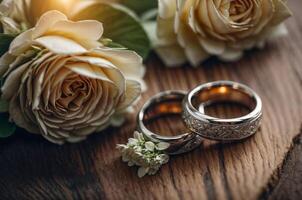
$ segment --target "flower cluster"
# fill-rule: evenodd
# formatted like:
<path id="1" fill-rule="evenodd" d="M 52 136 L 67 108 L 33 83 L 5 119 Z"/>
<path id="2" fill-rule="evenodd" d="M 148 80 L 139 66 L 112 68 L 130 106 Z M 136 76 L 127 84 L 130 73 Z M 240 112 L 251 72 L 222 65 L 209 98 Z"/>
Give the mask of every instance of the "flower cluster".
<path id="1" fill-rule="evenodd" d="M 127 145 L 121 144 L 120 143 L 117 147 L 120 151 L 122 155 L 122 160 L 128 163 L 128 166 L 132 166 L 134 165 L 139 166 L 138 172 L 138 176 L 141 177 L 145 176 L 146 174 L 150 175 L 154 175 L 158 171 L 162 165 L 167 163 L 169 160 L 169 156 L 164 152 L 169 146 L 169 144 L 164 142 L 153 142 L 145 139 L 142 133 L 136 131 L 134 134 L 134 138 L 129 138 Z"/>

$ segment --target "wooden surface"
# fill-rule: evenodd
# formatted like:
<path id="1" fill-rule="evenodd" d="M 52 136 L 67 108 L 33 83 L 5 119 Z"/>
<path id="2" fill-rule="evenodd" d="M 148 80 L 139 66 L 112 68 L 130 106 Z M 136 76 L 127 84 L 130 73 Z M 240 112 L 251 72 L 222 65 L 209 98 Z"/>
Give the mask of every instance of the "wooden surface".
<path id="1" fill-rule="evenodd" d="M 289 4 L 294 13 L 294 17 L 287 21 L 289 35 L 268 44 L 266 48 L 260 51 L 251 51 L 240 61 L 232 64 L 220 62 L 214 59 L 205 63 L 200 68 L 195 69 L 186 65 L 180 68 L 167 69 L 158 58 L 153 56 L 147 61 L 148 71 L 146 77 L 149 88 L 139 103 L 138 109 L 146 99 L 160 91 L 171 89 L 190 89 L 199 84 L 210 81 L 224 79 L 237 81 L 250 85 L 261 97 L 264 105 L 264 118 L 261 128 L 257 134 L 243 142 L 228 144 L 217 143 L 212 145 L 203 145 L 189 154 L 173 157 L 169 163 L 163 167 L 157 175 L 141 179 L 137 178 L 136 168 L 129 168 L 121 160 L 118 152 L 115 148 L 117 143 L 125 143 L 127 138 L 131 136 L 135 125 L 135 113 L 130 116 L 130 120 L 120 129 L 111 129 L 101 133 L 92 135 L 89 139 L 79 144 L 70 144 L 63 146 L 59 146 L 51 144 L 39 137 L 28 134 L 21 130 L 14 136 L 9 139 L 0 142 L 0 199 L 176 199 L 299 199 L 302 194 L 302 151 L 300 133 L 302 118 L 302 2 L 298 0 L 290 0 Z M 156 124 L 159 129 L 173 129 L 176 125 L 165 120 Z M 220 108 L 217 112 L 229 112 Z"/>

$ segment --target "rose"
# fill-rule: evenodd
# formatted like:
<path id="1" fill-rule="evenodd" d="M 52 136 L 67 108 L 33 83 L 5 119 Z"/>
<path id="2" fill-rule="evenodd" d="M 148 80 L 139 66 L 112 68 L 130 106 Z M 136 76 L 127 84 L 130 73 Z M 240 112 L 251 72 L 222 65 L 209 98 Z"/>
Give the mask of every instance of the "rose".
<path id="1" fill-rule="evenodd" d="M 9 102 L 9 112 L 11 120 L 21 127 L 32 133 L 42 134 L 47 140 L 60 144 L 67 142 L 76 142 L 83 139 L 92 132 L 99 131 L 111 124 L 114 116 L 122 112 L 140 96 L 143 71 L 142 60 L 135 52 L 119 49 L 112 49 L 104 47 L 98 42 L 102 34 L 103 29 L 102 24 L 97 21 L 90 20 L 75 22 L 69 21 L 65 15 L 57 11 L 49 11 L 42 16 L 35 27 L 19 35 L 11 44 L 8 52 L 0 58 L 0 74 L 5 80 L 2 89 L 2 98 Z"/>
<path id="2" fill-rule="evenodd" d="M 188 59 L 192 65 L 196 65 L 210 56 L 215 55 L 222 59 L 232 61 L 240 58 L 242 54 L 243 50 L 257 46 L 262 46 L 265 40 L 271 36 L 278 34 L 280 30 L 284 30 L 284 27 L 279 25 L 291 14 L 284 0 L 224 0 L 220 1 L 212 0 L 189 0 L 185 1 L 175 0 L 159 0 L 159 13 L 157 29 L 159 38 L 157 50 L 160 55 L 167 65 L 175 65 L 180 64 Z"/>
<path id="3" fill-rule="evenodd" d="M 43 4 L 40 0 L 3 0 L 0 4 L 0 11 L 1 23 L 5 33 L 11 33 L 16 34 L 28 29 L 34 27 L 39 18 L 46 12 L 52 10 L 57 10 L 71 17 L 79 3 L 83 0 L 43 0 Z"/>
<path id="4" fill-rule="evenodd" d="M 12 13 L 14 9 L 13 1 L 11 0 L 3 0 L 0 4 L 0 32 L 2 33 L 6 33 L 15 34 L 21 32 L 21 29 L 19 25 L 10 17 L 10 13 Z"/>

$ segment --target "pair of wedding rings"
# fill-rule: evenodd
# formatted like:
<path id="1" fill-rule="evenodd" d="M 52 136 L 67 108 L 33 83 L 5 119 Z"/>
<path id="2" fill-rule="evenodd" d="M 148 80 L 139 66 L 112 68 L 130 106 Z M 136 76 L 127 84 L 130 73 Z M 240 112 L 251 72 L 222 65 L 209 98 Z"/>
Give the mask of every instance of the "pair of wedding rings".
<path id="1" fill-rule="evenodd" d="M 230 81 L 217 81 L 200 85 L 189 92 L 181 91 L 167 91 L 157 94 L 144 104 L 138 115 L 137 119 L 138 131 L 144 134 L 145 137 L 152 141 L 159 142 L 166 142 L 170 144 L 169 148 L 166 150 L 168 154 L 178 154 L 190 151 L 199 146 L 203 139 L 204 138 L 220 141 L 234 141 L 244 139 L 256 133 L 259 127 L 262 116 L 262 102 L 260 98 L 252 89 L 245 85 Z M 163 136 L 163 134 L 153 132 L 147 128 L 146 123 L 155 118 L 157 118 L 169 114 L 177 114 L 181 115 L 184 123 L 188 130 L 188 132 L 175 136 Z M 205 113 L 205 107 L 218 102 L 232 102 L 244 105 L 251 111 L 246 115 L 236 118 L 226 119 L 210 116 Z"/>

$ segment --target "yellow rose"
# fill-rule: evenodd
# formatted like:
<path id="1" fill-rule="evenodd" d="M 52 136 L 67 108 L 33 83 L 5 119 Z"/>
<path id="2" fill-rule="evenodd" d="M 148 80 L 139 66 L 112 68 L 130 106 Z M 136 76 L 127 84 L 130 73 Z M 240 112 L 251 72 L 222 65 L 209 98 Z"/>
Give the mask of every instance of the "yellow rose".
<path id="1" fill-rule="evenodd" d="M 60 144 L 67 142 L 75 142 L 85 139 L 87 135 L 105 128 L 112 123 L 114 116 L 122 112 L 138 98 L 141 92 L 141 86 L 144 69 L 142 63 L 142 58 L 132 51 L 103 47 L 98 41 L 103 33 L 103 28 L 100 22 L 92 20 L 73 22 L 68 20 L 65 15 L 57 11 L 49 11 L 42 16 L 34 28 L 22 33 L 12 42 L 8 52 L 0 58 L 0 76 L 5 80 L 2 89 L 2 98 L 9 102 L 9 112 L 11 120 L 21 127 L 32 133 L 42 134 L 47 140 Z"/>
<path id="2" fill-rule="evenodd" d="M 282 22 L 292 14 L 286 4 L 286 0 L 159 0 L 159 12 L 157 29 L 159 41 L 158 42 L 157 51 L 167 65 L 177 65 L 189 60 L 192 65 L 197 65 L 213 54 L 224 60 L 230 61 L 238 59 L 242 56 L 243 50 L 249 49 L 256 46 L 262 46 L 267 39 L 273 35 L 277 35 L 286 29 L 282 26 Z"/>

